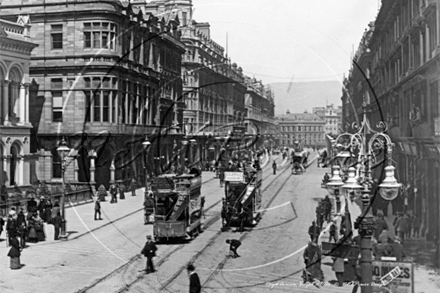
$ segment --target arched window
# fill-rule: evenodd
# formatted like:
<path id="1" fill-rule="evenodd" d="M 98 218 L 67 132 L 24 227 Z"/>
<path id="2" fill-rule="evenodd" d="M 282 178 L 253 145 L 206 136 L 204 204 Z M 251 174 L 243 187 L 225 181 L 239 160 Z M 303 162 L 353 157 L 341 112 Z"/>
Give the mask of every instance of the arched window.
<path id="1" fill-rule="evenodd" d="M 10 71 L 9 76 L 9 80 L 10 80 L 8 92 L 9 93 L 8 102 L 9 107 L 8 110 L 8 115 L 14 117 L 18 114 L 14 111 L 15 104 L 19 97 L 20 82 L 21 80 L 20 74 L 16 68 L 14 68 Z"/>
<path id="2" fill-rule="evenodd" d="M 17 157 L 20 153 L 20 148 L 17 144 L 13 144 L 11 147 L 10 152 L 11 158 L 10 156 L 9 169 L 9 183 L 11 186 L 15 184 L 17 184 L 17 178 L 16 174 L 18 159 Z"/>

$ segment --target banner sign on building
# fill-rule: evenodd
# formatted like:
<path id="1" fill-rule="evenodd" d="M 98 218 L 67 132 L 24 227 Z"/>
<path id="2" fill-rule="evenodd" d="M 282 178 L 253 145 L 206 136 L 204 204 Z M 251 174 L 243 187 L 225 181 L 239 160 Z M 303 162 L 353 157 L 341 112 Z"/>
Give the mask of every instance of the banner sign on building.
<path id="1" fill-rule="evenodd" d="M 373 261 L 373 282 L 380 284 L 384 284 L 384 286 L 389 292 L 394 293 L 414 293 L 414 274 L 413 263 L 409 262 L 380 261 Z"/>
<path id="2" fill-rule="evenodd" d="M 333 243 L 327 242 L 322 242 L 322 254 L 326 256 L 336 257 L 357 260 L 359 255 L 359 250 L 358 246 L 354 246 L 350 245 Z"/>

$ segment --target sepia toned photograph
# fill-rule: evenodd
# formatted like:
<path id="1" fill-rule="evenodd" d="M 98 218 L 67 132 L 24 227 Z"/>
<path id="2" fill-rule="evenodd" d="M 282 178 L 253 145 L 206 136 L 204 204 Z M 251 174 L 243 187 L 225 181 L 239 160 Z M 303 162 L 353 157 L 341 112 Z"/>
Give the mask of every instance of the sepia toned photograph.
<path id="1" fill-rule="evenodd" d="M 440 293 L 440 0 L 0 0 L 0 293 L 183 293 L 262 293 L 271 292 L 318 293 Z"/>

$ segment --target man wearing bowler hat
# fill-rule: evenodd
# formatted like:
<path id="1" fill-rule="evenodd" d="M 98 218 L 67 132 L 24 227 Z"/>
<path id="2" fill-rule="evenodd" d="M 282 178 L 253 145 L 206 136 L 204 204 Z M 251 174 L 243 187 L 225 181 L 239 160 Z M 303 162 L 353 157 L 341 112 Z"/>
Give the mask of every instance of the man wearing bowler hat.
<path id="1" fill-rule="evenodd" d="M 154 265 L 152 260 L 156 255 L 157 248 L 155 244 L 152 240 L 152 236 L 151 235 L 147 235 L 147 241 L 144 247 L 141 252 L 147 259 L 146 265 L 146 269 L 145 270 L 147 274 L 155 272 Z"/>

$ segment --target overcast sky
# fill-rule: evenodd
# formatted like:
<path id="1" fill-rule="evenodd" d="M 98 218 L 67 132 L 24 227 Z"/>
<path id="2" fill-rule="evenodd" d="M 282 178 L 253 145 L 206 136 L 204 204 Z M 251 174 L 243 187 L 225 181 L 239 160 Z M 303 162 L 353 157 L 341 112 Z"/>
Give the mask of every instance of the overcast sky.
<path id="1" fill-rule="evenodd" d="M 298 82 L 322 80 L 334 80 L 341 81 L 344 73 L 348 73 L 350 66 L 350 58 L 352 50 L 357 48 L 365 29 L 370 21 L 374 21 L 378 11 L 378 0 L 198 0 L 193 0 L 194 11 L 193 18 L 198 22 L 209 22 L 211 26 L 211 38 L 222 46 L 226 48 L 226 36 L 228 32 L 228 54 L 234 62 L 243 68 L 245 74 L 262 80 L 265 84 L 275 82 Z"/>

